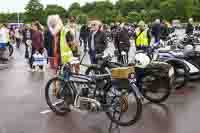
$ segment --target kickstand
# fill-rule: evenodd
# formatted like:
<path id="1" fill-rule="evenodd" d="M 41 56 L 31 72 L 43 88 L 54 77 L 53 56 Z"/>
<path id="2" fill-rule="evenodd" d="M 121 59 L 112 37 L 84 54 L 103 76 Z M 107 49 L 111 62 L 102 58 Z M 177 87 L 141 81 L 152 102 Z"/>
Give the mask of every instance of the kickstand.
<path id="1" fill-rule="evenodd" d="M 109 131 L 107 132 L 112 133 L 120 133 L 120 126 L 112 121 L 110 122 Z M 118 119 L 119 121 L 121 117 L 121 112 L 120 115 Z M 113 115 L 115 117 L 116 112 L 114 112 Z"/>

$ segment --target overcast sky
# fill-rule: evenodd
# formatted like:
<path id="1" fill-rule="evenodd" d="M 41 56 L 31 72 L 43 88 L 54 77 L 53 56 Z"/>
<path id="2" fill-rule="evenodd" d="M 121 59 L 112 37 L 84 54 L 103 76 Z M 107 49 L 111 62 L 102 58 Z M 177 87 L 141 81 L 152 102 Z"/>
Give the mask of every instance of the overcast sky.
<path id="1" fill-rule="evenodd" d="M 29 0 L 0 0 L 0 12 L 20 12 L 24 11 L 24 7 L 25 7 Z M 71 3 L 75 2 L 79 2 L 82 5 L 86 3 L 86 2 L 101 1 L 103 0 L 40 0 L 43 5 L 51 4 L 55 4 L 57 3 L 59 5 L 63 6 L 64 8 L 68 8 L 71 4 Z M 110 0 L 114 2 L 115 1 L 117 0 Z"/>

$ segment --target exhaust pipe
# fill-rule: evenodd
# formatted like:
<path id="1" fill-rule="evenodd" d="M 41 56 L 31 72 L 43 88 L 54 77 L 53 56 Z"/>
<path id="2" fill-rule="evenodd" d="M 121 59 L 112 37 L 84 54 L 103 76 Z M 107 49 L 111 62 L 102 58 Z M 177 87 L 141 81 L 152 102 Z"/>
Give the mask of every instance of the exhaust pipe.
<path id="1" fill-rule="evenodd" d="M 80 109 L 75 107 L 72 105 L 69 106 L 70 110 L 71 110 L 75 112 L 80 113 L 82 115 L 87 115 L 88 113 L 89 112 L 84 110 L 80 110 Z"/>

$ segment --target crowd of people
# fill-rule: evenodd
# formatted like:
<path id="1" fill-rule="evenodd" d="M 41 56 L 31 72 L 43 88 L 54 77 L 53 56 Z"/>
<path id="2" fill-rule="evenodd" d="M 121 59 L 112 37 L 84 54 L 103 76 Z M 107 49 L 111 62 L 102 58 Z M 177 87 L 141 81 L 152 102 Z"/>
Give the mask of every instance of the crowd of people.
<path id="1" fill-rule="evenodd" d="M 126 51 L 127 59 L 131 44 L 130 40 L 133 39 L 137 50 L 146 50 L 149 46 L 153 39 L 155 44 L 161 39 L 165 40 L 170 33 L 172 29 L 170 25 L 167 21 L 161 21 L 157 19 L 151 24 L 147 24 L 143 21 L 140 21 L 137 25 L 137 23 L 132 24 L 124 23 L 113 23 L 109 25 L 104 24 L 98 20 L 92 20 L 86 24 L 82 25 L 80 29 L 76 21 L 76 17 L 69 17 L 66 25 L 64 24 L 62 19 L 57 15 L 52 15 L 48 17 L 47 24 L 46 28 L 41 25 L 38 21 L 34 21 L 31 25 L 26 25 L 22 28 L 18 28 L 10 27 L 4 24 L 0 25 L 0 46 L 9 45 L 15 42 L 17 48 L 20 48 L 21 43 L 25 45 L 25 58 L 29 60 L 30 68 L 31 71 L 35 71 L 34 59 L 34 54 L 38 54 L 42 55 L 46 52 L 48 56 L 48 61 L 51 65 L 51 67 L 57 69 L 60 65 L 65 64 L 71 62 L 75 62 L 71 64 L 75 72 L 79 73 L 80 69 L 80 65 L 78 61 L 81 55 L 80 50 L 82 45 L 84 49 L 84 52 L 88 52 L 90 56 L 90 60 L 92 64 L 97 64 L 96 55 L 103 53 L 108 46 L 108 37 L 110 37 L 115 47 L 115 52 L 118 56 L 118 61 L 122 61 L 121 51 Z M 193 24 L 193 20 L 189 18 L 189 22 L 186 29 L 186 34 L 191 34 L 194 29 Z M 43 71 L 43 64 L 39 65 L 40 71 Z M 28 50 L 31 46 L 31 51 Z"/>

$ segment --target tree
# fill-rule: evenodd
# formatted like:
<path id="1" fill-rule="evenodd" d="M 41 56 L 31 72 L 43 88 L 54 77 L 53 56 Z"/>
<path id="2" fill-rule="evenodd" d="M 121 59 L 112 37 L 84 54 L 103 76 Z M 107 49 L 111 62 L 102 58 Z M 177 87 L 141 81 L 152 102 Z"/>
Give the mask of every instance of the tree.
<path id="1" fill-rule="evenodd" d="M 155 9 L 160 9 L 160 0 L 141 0 L 142 3 L 144 3 L 145 10 L 146 9 L 150 10 Z"/>
<path id="2" fill-rule="evenodd" d="M 155 21 L 153 20 L 157 19 L 161 17 L 160 14 L 160 10 L 156 9 L 153 9 L 148 11 L 148 16 L 149 14 L 150 20 L 148 21 Z"/>
<path id="3" fill-rule="evenodd" d="M 41 20 L 41 19 L 44 15 L 43 9 L 43 5 L 41 4 L 39 0 L 30 0 L 26 6 L 25 8 L 26 12 L 27 18 L 28 21 L 37 20 Z"/>
<path id="4" fill-rule="evenodd" d="M 22 21 L 26 22 L 30 22 L 33 20 L 40 20 L 44 24 L 46 24 L 46 20 L 48 15 L 53 14 L 58 14 L 62 17 L 66 17 L 70 15 L 80 18 L 80 23 L 85 23 L 85 18 L 94 18 L 99 19 L 105 23 L 110 23 L 116 21 L 122 21 L 120 22 L 126 21 L 131 22 L 139 20 L 137 19 L 142 19 L 145 21 L 150 21 L 154 20 L 158 18 L 169 20 L 177 19 L 186 20 L 190 17 L 192 17 L 196 20 L 200 20 L 200 14 L 199 16 L 200 8 L 200 0 L 118 0 L 115 5 L 108 0 L 104 1 L 98 1 L 87 3 L 82 6 L 76 2 L 71 5 L 67 11 L 62 7 L 55 5 L 48 5 L 43 11 L 43 6 L 40 2 L 40 0 L 30 0 L 26 7 L 26 13 L 21 13 L 20 17 Z M 11 14 L 6 13 L 0 15 L 0 22 L 16 22 L 17 18 L 17 14 Z"/>
<path id="5" fill-rule="evenodd" d="M 145 10 L 141 10 L 141 14 L 140 12 L 141 18 L 144 22 L 145 20 L 145 22 L 150 20 L 150 17 L 147 11 Z"/>
<path id="6" fill-rule="evenodd" d="M 87 24 L 88 20 L 88 16 L 86 14 L 82 14 L 78 16 L 78 23 L 81 24 Z"/>
<path id="7" fill-rule="evenodd" d="M 66 10 L 62 7 L 57 5 L 47 5 L 47 7 L 45 9 L 45 15 L 48 16 L 53 14 L 57 14 L 61 16 L 61 17 L 65 17 L 69 15 L 68 14 Z"/>
<path id="8" fill-rule="evenodd" d="M 188 18 L 192 16 L 192 14 L 193 0 L 176 0 L 176 9 L 177 17 L 182 20 L 186 20 L 184 19 Z"/>
<path id="9" fill-rule="evenodd" d="M 74 3 L 70 6 L 68 10 L 70 11 L 75 10 L 80 10 L 81 8 L 79 3 L 76 2 Z"/>
<path id="10" fill-rule="evenodd" d="M 162 19 L 172 20 L 176 18 L 177 14 L 176 4 L 176 0 L 165 0 L 167 1 L 163 1 L 160 6 L 160 15 Z"/>
<path id="11" fill-rule="evenodd" d="M 88 14 L 90 11 L 94 10 L 96 6 L 96 2 L 91 2 L 93 3 L 87 3 L 81 7 L 81 9 L 83 12 Z"/>
<path id="12" fill-rule="evenodd" d="M 76 2 L 74 3 L 70 6 L 68 10 L 69 14 L 69 16 L 79 16 L 81 13 L 81 8 L 79 3 Z"/>
<path id="13" fill-rule="evenodd" d="M 72 10 L 69 14 L 69 16 L 79 16 L 81 14 L 81 10 L 76 10 L 78 9 L 74 10 L 76 9 Z"/>
<path id="14" fill-rule="evenodd" d="M 195 18 L 195 21 L 200 21 L 200 13 L 199 15 L 200 9 L 200 0 L 193 0 L 192 13 L 192 17 Z"/>
<path id="15" fill-rule="evenodd" d="M 119 23 L 123 22 L 127 22 L 127 18 L 126 18 L 122 16 L 116 16 L 118 17 L 114 18 L 114 22 L 121 22 Z"/>
<path id="16" fill-rule="evenodd" d="M 122 1 L 118 1 L 116 4 L 116 7 L 119 11 L 119 15 L 127 16 L 129 12 L 134 11 L 138 12 L 143 9 L 144 9 L 144 4 L 140 1 L 142 0 L 136 0 L 132 1 L 134 0 L 130 1 L 132 0 L 125 0 L 127 1 L 120 0 Z"/>
<path id="17" fill-rule="evenodd" d="M 131 12 L 130 11 L 127 17 L 128 22 L 131 23 L 140 21 L 141 17 L 139 13 L 134 11 Z"/>
<path id="18" fill-rule="evenodd" d="M 89 15 L 88 16 L 89 18 L 93 18 L 98 19 L 105 23 L 110 23 L 117 15 L 117 11 L 112 3 L 108 1 L 98 1 L 100 2 L 86 3 L 87 4 L 82 7 L 82 12 Z"/>

